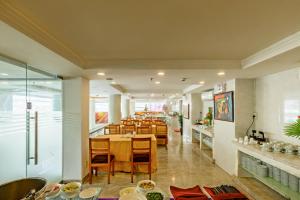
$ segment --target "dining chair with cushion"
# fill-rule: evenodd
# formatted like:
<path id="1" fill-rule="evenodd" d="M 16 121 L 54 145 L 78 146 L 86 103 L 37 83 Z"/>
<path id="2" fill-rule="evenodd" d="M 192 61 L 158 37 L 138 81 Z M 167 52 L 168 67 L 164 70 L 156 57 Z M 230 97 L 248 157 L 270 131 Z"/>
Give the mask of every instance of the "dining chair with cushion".
<path id="1" fill-rule="evenodd" d="M 148 168 L 149 180 L 151 180 L 151 162 L 152 164 L 151 157 L 151 137 L 146 137 L 148 138 L 131 138 L 131 183 L 133 183 L 133 176 L 135 172 L 135 167 L 139 165 L 148 165 Z"/>
<path id="2" fill-rule="evenodd" d="M 168 126 L 164 124 L 165 125 L 156 125 L 156 131 L 155 135 L 158 141 L 162 141 L 162 145 L 164 145 L 167 150 L 168 138 Z"/>
<path id="3" fill-rule="evenodd" d="M 137 134 L 151 134 L 152 132 L 151 126 L 149 125 L 147 126 L 141 126 L 137 127 Z"/>
<path id="4" fill-rule="evenodd" d="M 131 134 L 136 131 L 136 127 L 133 123 L 132 125 L 126 125 L 122 127 L 122 134 L 127 134 L 131 133 Z"/>
<path id="5" fill-rule="evenodd" d="M 97 174 L 97 169 L 100 167 L 107 167 L 108 177 L 108 184 L 110 184 L 110 177 L 111 171 L 113 176 L 114 176 L 115 157 L 114 155 L 110 153 L 110 139 L 108 138 L 90 138 L 89 141 L 89 156 L 90 154 L 89 163 L 89 183 L 92 184 L 92 179 L 93 169 L 96 169 L 96 176 Z"/>

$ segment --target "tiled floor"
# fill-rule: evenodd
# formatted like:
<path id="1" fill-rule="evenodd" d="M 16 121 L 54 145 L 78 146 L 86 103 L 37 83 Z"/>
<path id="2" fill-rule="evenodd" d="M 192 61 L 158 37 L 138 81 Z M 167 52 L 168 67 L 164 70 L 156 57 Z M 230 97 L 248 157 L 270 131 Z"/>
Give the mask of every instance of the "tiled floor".
<path id="1" fill-rule="evenodd" d="M 169 140 L 168 151 L 163 147 L 158 147 L 158 168 L 157 172 L 153 174 L 153 179 L 157 184 L 157 186 L 169 195 L 169 186 L 174 185 L 180 187 L 190 187 L 195 185 L 206 186 L 213 186 L 223 184 L 228 184 L 235 185 L 233 178 L 217 166 L 213 164 L 202 155 L 198 146 L 200 144 L 191 143 L 189 137 L 183 137 L 178 133 L 171 132 Z M 148 179 L 148 174 L 138 174 L 134 180 L 134 184 L 130 183 L 130 173 L 119 173 L 121 172 L 115 174 L 115 176 L 111 178 L 111 184 L 107 185 L 107 177 L 104 173 L 99 176 L 93 178 L 93 183 L 100 184 L 103 190 L 100 197 L 118 197 L 120 189 L 131 186 L 135 186 L 139 180 Z M 264 198 L 265 195 L 262 190 L 261 199 L 273 199 L 271 198 Z M 257 196 L 260 196 L 258 189 L 257 194 Z"/>

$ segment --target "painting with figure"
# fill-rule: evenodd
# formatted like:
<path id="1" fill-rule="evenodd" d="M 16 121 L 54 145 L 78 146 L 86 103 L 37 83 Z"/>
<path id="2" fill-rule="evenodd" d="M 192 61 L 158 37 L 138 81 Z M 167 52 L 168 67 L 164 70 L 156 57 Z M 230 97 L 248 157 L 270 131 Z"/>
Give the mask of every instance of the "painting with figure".
<path id="1" fill-rule="evenodd" d="M 234 120 L 234 114 L 233 95 L 233 91 L 229 92 L 227 92 L 214 95 L 214 119 L 217 120 L 228 121 L 233 122 Z"/>

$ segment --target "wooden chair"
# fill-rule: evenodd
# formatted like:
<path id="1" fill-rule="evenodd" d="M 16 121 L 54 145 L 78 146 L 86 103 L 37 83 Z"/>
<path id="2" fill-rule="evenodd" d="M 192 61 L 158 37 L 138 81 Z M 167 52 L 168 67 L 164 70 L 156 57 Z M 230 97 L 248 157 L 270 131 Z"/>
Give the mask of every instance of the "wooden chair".
<path id="1" fill-rule="evenodd" d="M 156 125 L 156 133 L 155 135 L 158 141 L 163 141 L 163 144 L 167 150 L 168 138 L 168 128 L 166 124 L 162 125 L 158 125 L 160 124 Z"/>
<path id="2" fill-rule="evenodd" d="M 118 124 L 111 124 L 106 127 L 105 128 L 105 132 L 106 134 L 108 129 L 108 133 L 111 134 L 120 134 L 120 125 Z"/>
<path id="3" fill-rule="evenodd" d="M 133 123 L 132 125 L 127 125 L 123 126 L 122 130 L 122 134 L 126 134 L 131 133 L 132 134 L 135 130 L 136 132 L 136 127 Z"/>
<path id="4" fill-rule="evenodd" d="M 133 183 L 133 176 L 135 171 L 135 167 L 138 165 L 148 165 L 148 168 L 149 180 L 151 180 L 151 162 L 152 164 L 151 157 L 151 137 L 147 138 L 131 138 L 131 183 Z"/>
<path id="5" fill-rule="evenodd" d="M 98 167 L 107 167 L 108 175 L 108 184 L 110 184 L 110 175 L 112 170 L 112 174 L 114 177 L 114 172 L 115 162 L 114 155 L 110 153 L 110 139 L 108 138 L 90 138 L 89 141 L 89 156 L 90 154 L 89 163 L 89 183 L 92 184 L 92 179 L 93 169 L 96 169 L 96 176 Z"/>
<path id="6" fill-rule="evenodd" d="M 147 125 L 149 126 L 141 126 L 137 127 L 137 134 L 151 134 L 152 132 L 151 126 Z"/>
<path id="7" fill-rule="evenodd" d="M 144 120 L 141 122 L 141 126 L 150 126 L 152 123 L 152 121 L 150 120 Z"/>

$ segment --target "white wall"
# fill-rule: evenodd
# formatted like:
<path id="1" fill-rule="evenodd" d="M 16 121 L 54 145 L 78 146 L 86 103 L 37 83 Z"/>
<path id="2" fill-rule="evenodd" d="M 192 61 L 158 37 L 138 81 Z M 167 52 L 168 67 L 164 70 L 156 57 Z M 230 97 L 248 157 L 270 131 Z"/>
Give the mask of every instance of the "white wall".
<path id="1" fill-rule="evenodd" d="M 183 119 L 183 131 L 184 139 L 186 139 L 188 141 L 192 141 L 192 124 L 194 124 L 195 120 L 199 119 L 200 117 L 200 113 L 202 110 L 202 102 L 200 93 L 190 93 L 186 94 L 187 95 L 183 97 L 183 105 L 185 105 L 189 104 L 190 106 L 189 119 Z"/>
<path id="2" fill-rule="evenodd" d="M 232 141 L 235 137 L 235 123 L 233 122 L 222 121 L 218 120 L 214 120 L 214 141 L 215 139 L 214 148 L 214 153 L 216 164 L 230 174 L 234 174 L 235 164 L 235 149 L 232 143 Z M 227 86 L 227 91 L 236 91 L 235 90 L 235 80 L 230 80 L 226 82 Z M 235 92 L 234 92 L 234 96 L 235 96 Z"/>
<path id="3" fill-rule="evenodd" d="M 230 122 L 217 120 L 214 120 L 214 125 L 215 147 L 214 152 L 216 163 L 228 173 L 234 175 L 236 171 L 236 159 L 235 155 L 236 151 L 235 147 L 232 142 L 234 138 L 243 137 L 246 135 L 246 131 L 248 127 L 251 123 L 252 115 L 254 111 L 254 79 L 236 79 L 234 80 L 230 80 L 226 82 L 227 86 L 225 91 L 234 91 L 234 122 Z"/>
<path id="4" fill-rule="evenodd" d="M 267 132 L 268 136 L 272 139 L 280 140 L 296 144 L 300 144 L 299 140 L 294 138 L 288 137 L 283 134 L 283 128 L 285 123 L 299 115 L 300 115 L 300 68 L 297 68 L 282 72 L 262 77 L 256 80 L 256 104 L 255 108 L 257 115 L 256 125 L 256 129 L 261 130 Z"/>
<path id="5" fill-rule="evenodd" d="M 88 171 L 88 149 L 89 127 L 89 83 L 87 79 L 81 78 L 72 78 L 70 79 L 64 79 L 63 82 L 63 179 L 66 180 L 81 180 L 87 175 Z"/>

